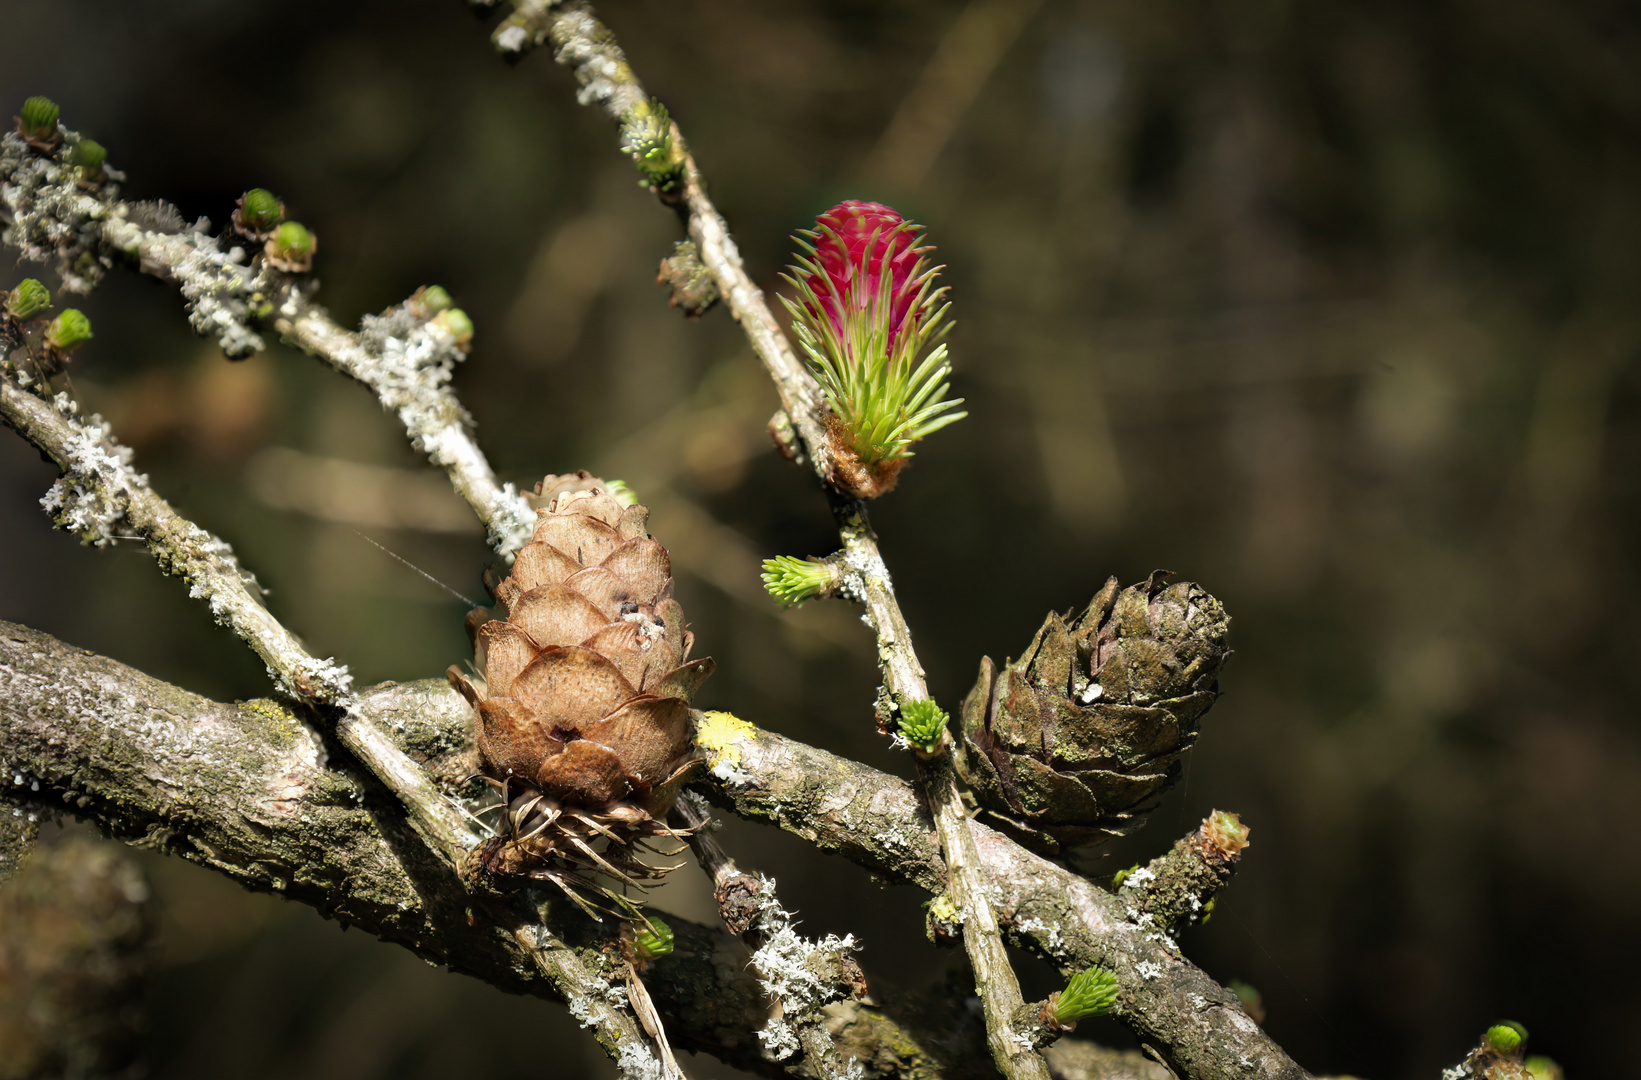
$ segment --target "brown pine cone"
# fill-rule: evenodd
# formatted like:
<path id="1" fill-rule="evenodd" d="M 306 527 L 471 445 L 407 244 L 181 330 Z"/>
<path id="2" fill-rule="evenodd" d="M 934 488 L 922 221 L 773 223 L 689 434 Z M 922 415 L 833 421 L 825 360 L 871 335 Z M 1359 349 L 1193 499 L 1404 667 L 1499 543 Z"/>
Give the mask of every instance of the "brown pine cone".
<path id="1" fill-rule="evenodd" d="M 710 658 L 686 663 L 693 640 L 673 593 L 669 554 L 645 529 L 647 507 L 619 502 L 604 482 L 583 473 L 545 479 L 537 488 L 538 520 L 532 541 L 519 551 L 509 576 L 494 587 L 496 606 L 468 616 L 476 647 L 476 680 L 451 667 L 448 677 L 474 707 L 482 769 L 508 799 L 508 828 L 479 854 L 484 871 L 556 880 L 570 891 L 588 885 L 583 873 L 605 873 L 630 883 L 659 874 L 635 858 L 630 846 L 645 837 L 672 833 L 663 822 L 696 760 L 692 752 L 689 708 L 692 695 L 715 666 Z"/>
<path id="2" fill-rule="evenodd" d="M 1121 590 L 1113 577 L 1076 620 L 1051 613 L 1022 658 L 998 670 L 989 657 L 982 659 L 979 679 L 963 704 L 963 749 L 958 766 L 988 820 L 1039 851 L 1054 854 L 1131 832 L 1144 824 L 1143 814 L 1177 777 L 1181 757 L 1194 744 L 1200 719 L 1218 695 L 1217 677 L 1230 653 L 1226 643 L 1229 620 L 1218 601 L 1195 583 L 1164 584 L 1170 575 L 1158 571 L 1145 582 Z"/>

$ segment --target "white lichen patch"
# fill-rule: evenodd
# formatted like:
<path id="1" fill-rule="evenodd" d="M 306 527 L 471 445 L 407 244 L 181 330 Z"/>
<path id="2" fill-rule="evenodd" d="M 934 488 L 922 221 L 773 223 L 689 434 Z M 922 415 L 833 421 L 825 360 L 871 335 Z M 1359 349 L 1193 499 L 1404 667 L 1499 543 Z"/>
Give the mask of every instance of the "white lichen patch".
<path id="1" fill-rule="evenodd" d="M 760 876 L 760 905 L 755 925 L 765 941 L 749 961 L 766 994 L 779 1004 L 781 1016 L 772 1018 L 758 1034 L 772 1060 L 784 1060 L 801 1048 L 789 1018 L 801 1019 L 818 1014 L 821 1007 L 842 996 L 838 985 L 823 974 L 836 968 L 842 957 L 858 947 L 852 935 L 829 935 L 817 942 L 801 937 L 794 929 L 791 913 L 782 908 L 775 899 L 775 881 Z"/>
<path id="2" fill-rule="evenodd" d="M 1125 879 L 1122 886 L 1123 890 L 1137 889 L 1144 885 L 1157 879 L 1156 873 L 1147 867 L 1140 867 L 1130 872 Z"/>
<path id="3" fill-rule="evenodd" d="M 83 543 L 102 548 L 116 543 L 130 505 L 130 493 L 137 488 L 147 486 L 148 478 L 132 469 L 133 451 L 112 441 L 110 426 L 94 413 L 87 423 L 77 419 L 78 407 L 66 393 L 58 393 L 53 401 L 54 408 L 63 417 L 70 431 L 64 450 L 64 472 L 40 501 L 57 526 L 80 537 Z"/>
<path id="4" fill-rule="evenodd" d="M 1163 973 L 1162 965 L 1149 961 L 1142 961 L 1135 964 L 1135 970 L 1140 976 L 1148 981 L 1160 978 Z"/>

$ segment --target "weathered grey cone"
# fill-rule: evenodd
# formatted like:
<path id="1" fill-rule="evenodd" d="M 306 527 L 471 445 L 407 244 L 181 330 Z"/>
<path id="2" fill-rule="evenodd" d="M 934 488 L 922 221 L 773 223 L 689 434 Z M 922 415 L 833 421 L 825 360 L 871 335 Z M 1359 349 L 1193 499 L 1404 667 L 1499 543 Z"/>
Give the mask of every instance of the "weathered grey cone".
<path id="1" fill-rule="evenodd" d="M 475 643 L 477 680 L 452 667 L 448 677 L 473 706 L 482 769 L 509 797 L 508 829 L 481 854 L 486 871 L 550 878 L 566 885 L 563 871 L 603 872 L 626 881 L 655 875 L 628 848 L 636 839 L 670 832 L 663 823 L 692 765 L 689 705 L 694 692 L 714 667 L 710 658 L 687 662 L 693 640 L 673 591 L 668 551 L 646 533 L 647 508 L 618 501 L 603 481 L 582 473 L 549 477 L 537 486 L 538 522 L 531 542 L 519 551 L 509 576 L 494 587 L 496 605 L 468 616 Z"/>
<path id="2" fill-rule="evenodd" d="M 979 678 L 962 706 L 963 748 L 958 767 L 987 820 L 1037 850 L 1054 855 L 1131 832 L 1143 824 L 1143 814 L 1176 778 L 1181 757 L 1195 741 L 1200 719 L 1218 695 L 1217 677 L 1230 653 L 1226 643 L 1229 620 L 1219 602 L 1195 583 L 1164 584 L 1170 575 L 1159 570 L 1145 582 L 1122 590 L 1112 577 L 1075 621 L 1051 612 L 1021 659 L 998 669 L 989 656 L 982 659 Z"/>

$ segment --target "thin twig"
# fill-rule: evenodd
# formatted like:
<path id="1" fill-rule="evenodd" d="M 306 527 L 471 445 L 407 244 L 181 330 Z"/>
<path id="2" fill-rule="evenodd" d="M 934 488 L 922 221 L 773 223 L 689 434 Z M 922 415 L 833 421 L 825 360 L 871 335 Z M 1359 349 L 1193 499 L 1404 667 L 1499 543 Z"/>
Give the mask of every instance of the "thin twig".
<path id="1" fill-rule="evenodd" d="M 933 811 L 948 869 L 951 896 L 963 917 L 965 942 L 986 1016 L 989 1044 L 995 1064 L 1011 1080 L 1049 1080 L 1045 1062 L 1013 1026 L 1012 1016 L 1025 1003 L 985 895 L 984 877 L 956 781 L 948 741 L 918 764 L 924 791 Z M 688 154 L 679 127 L 673 123 L 670 134 L 683 159 L 683 206 L 687 212 L 689 233 L 725 301 L 773 379 L 785 413 L 807 449 L 810 462 L 825 483 L 823 406 L 818 384 L 792 350 L 762 294 L 747 275 L 727 226 L 706 194 L 699 169 Z M 551 40 L 557 62 L 572 68 L 582 88 L 577 100 L 598 106 L 624 127 L 649 100 L 611 32 L 596 19 L 588 5 L 521 0 L 494 37 L 498 48 L 513 54 Z M 885 686 L 897 702 L 908 703 L 928 698 L 924 676 L 862 504 L 834 499 L 834 512 L 867 616 L 877 636 Z M 669 204 L 679 205 L 676 193 L 663 193 Z"/>
<path id="2" fill-rule="evenodd" d="M 861 996 L 865 979 L 849 954 L 855 946 L 851 938 L 828 937 L 816 943 L 795 933 L 793 915 L 777 902 L 773 879 L 743 872 L 710 832 L 711 816 L 696 795 L 684 795 L 675 812 L 689 830 L 687 842 L 713 883 L 715 898 L 725 924 L 753 950 L 750 964 L 777 1009 L 757 1034 L 771 1060 L 787 1060 L 801 1051 L 806 1074 L 829 1080 L 849 1080 L 862 1074 L 856 1058 L 843 1056 L 830 1031 L 822 1006 L 846 996 Z"/>
<path id="3" fill-rule="evenodd" d="M 0 378 L 0 417 L 64 470 L 44 502 L 59 524 L 98 546 L 114 543 L 116 535 L 133 534 L 144 540 L 164 572 L 184 578 L 192 597 L 205 601 L 218 620 L 242 639 L 266 662 L 271 677 L 284 691 L 333 721 L 336 738 L 401 800 L 416 827 L 449 866 L 459 868 L 479 839 L 456 806 L 442 795 L 423 769 L 407 756 L 361 710 L 345 665 L 315 657 L 266 609 L 226 543 L 180 515 L 131 466 L 131 452 L 118 444 L 98 417 L 80 421 L 75 404 L 63 393 L 50 404 L 14 384 L 12 378 Z M 634 1019 L 605 1000 L 609 986 L 539 920 L 532 919 L 514 928 L 520 944 L 627 1075 L 639 1080 L 653 1075 L 654 1060 Z"/>
<path id="4" fill-rule="evenodd" d="M 501 485 L 474 439 L 471 419 L 448 386 L 454 365 L 463 358 L 451 334 L 408 301 L 364 321 L 360 332 L 345 331 L 312 299 L 318 285 L 310 277 L 283 273 L 240 243 L 225 246 L 204 220 L 187 227 L 174 207 L 162 202 L 132 203 L 122 199 L 113 181 L 88 189 L 66 158 L 73 132 L 55 157 L 42 157 L 9 131 L 0 140 L 0 186 L 7 223 L 4 239 L 30 261 L 55 263 L 66 289 L 86 293 L 116 260 L 131 260 L 144 272 L 175 283 L 186 301 L 191 325 L 201 334 L 215 339 L 230 357 L 244 357 L 265 347 L 259 328 L 268 329 L 366 385 L 400 418 L 414 446 L 442 469 L 488 530 L 492 548 L 508 557 L 527 541 L 535 518 L 529 506 L 511 484 Z"/>

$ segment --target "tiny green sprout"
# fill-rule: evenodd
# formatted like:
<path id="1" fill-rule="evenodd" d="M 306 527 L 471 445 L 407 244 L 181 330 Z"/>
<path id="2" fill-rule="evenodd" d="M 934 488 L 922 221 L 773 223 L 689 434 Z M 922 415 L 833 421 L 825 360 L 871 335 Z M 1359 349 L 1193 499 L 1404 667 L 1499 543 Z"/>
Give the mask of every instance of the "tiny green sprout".
<path id="1" fill-rule="evenodd" d="M 33 96 L 25 101 L 18 117 L 19 133 L 32 144 L 38 146 L 42 144 L 54 144 L 58 137 L 59 108 L 55 102 L 45 96 Z"/>
<path id="2" fill-rule="evenodd" d="M 908 742 L 919 749 L 931 753 L 938 747 L 946 732 L 949 716 L 933 699 L 923 699 L 918 701 L 905 702 L 900 705 L 899 732 Z"/>
<path id="3" fill-rule="evenodd" d="M 623 506 L 638 505 L 639 499 L 635 491 L 624 481 L 616 479 L 606 481 L 607 493 Z"/>
<path id="4" fill-rule="evenodd" d="M 264 233 L 272 229 L 282 221 L 284 216 L 284 208 L 279 199 L 268 190 L 260 188 L 253 188 L 246 191 L 239 201 L 238 217 L 240 224 L 255 232 Z"/>
<path id="5" fill-rule="evenodd" d="M 61 311 L 50 323 L 45 333 L 46 342 L 56 351 L 62 353 L 69 352 L 93 337 L 90 321 L 79 309 L 68 308 Z"/>
<path id="6" fill-rule="evenodd" d="M 12 318 L 20 322 L 32 319 L 48 310 L 52 305 L 50 291 L 39 281 L 32 278 L 25 278 L 5 296 L 5 309 Z"/>
<path id="7" fill-rule="evenodd" d="M 1250 983 L 1240 979 L 1233 979 L 1226 985 L 1243 1005 L 1245 1009 L 1250 1008 L 1258 1008 L 1262 1002 L 1262 993 Z"/>
<path id="8" fill-rule="evenodd" d="M 1563 1080 L 1564 1072 L 1558 1063 L 1546 1056 L 1540 1055 L 1534 1055 L 1526 1058 L 1523 1064 L 1529 1075 L 1535 1080 Z"/>
<path id="9" fill-rule="evenodd" d="M 1110 1013 L 1117 1000 L 1118 988 L 1116 977 L 1110 970 L 1097 966 L 1091 966 L 1071 978 L 1065 990 L 1060 993 L 1054 1007 L 1056 1022 L 1064 1028 L 1086 1018 Z"/>
<path id="10" fill-rule="evenodd" d="M 785 608 L 800 606 L 808 600 L 824 594 L 835 584 L 836 576 L 834 568 L 822 560 L 781 556 L 764 561 L 762 565 L 762 581 L 767 592 Z"/>
<path id="11" fill-rule="evenodd" d="M 1525 1047 L 1527 1032 L 1524 1026 L 1512 1021 L 1500 1021 L 1487 1029 L 1483 1038 L 1484 1044 L 1490 1049 L 1501 1054 L 1512 1055 L 1519 1054 Z"/>
<path id="12" fill-rule="evenodd" d="M 1205 925 L 1209 923 L 1216 909 L 1217 902 L 1218 896 L 1210 898 L 1203 908 L 1200 920 L 1200 924 Z"/>
<path id="13" fill-rule="evenodd" d="M 280 225 L 266 242 L 264 250 L 271 265 L 288 273 L 302 273 L 311 269 L 313 256 L 317 249 L 317 240 L 314 234 L 304 226 L 296 222 L 287 221 Z"/>
<path id="14" fill-rule="evenodd" d="M 468 315 L 460 308 L 451 307 L 442 311 L 431 321 L 431 325 L 439 326 L 452 336 L 458 346 L 465 350 L 471 343 L 474 333 L 474 326 Z"/>
<path id="15" fill-rule="evenodd" d="M 1137 863 L 1132 866 L 1118 871 L 1113 875 L 1111 885 L 1113 891 L 1119 890 L 1128 877 L 1139 869 L 1139 864 Z"/>
<path id="16" fill-rule="evenodd" d="M 101 170 L 106 160 L 107 152 L 101 144 L 89 138 L 82 138 L 74 145 L 71 155 L 71 163 L 81 171 L 82 176 L 91 177 Z"/>
<path id="17" fill-rule="evenodd" d="M 647 925 L 641 924 L 637 927 L 633 939 L 633 953 L 639 961 L 651 961 L 671 954 L 674 949 L 675 934 L 668 924 L 656 916 L 645 916 Z"/>
<path id="18" fill-rule="evenodd" d="M 418 304 L 424 309 L 432 313 L 438 313 L 452 307 L 454 302 L 447 290 L 438 285 L 430 285 L 422 288 L 418 293 L 416 299 Z"/>
<path id="19" fill-rule="evenodd" d="M 669 191 L 676 187 L 683 165 L 683 156 L 672 139 L 670 115 L 660 102 L 651 100 L 638 104 L 626 117 L 622 126 L 622 148 L 633 156 L 635 164 L 643 177 L 645 186 L 652 186 L 661 191 Z"/>

